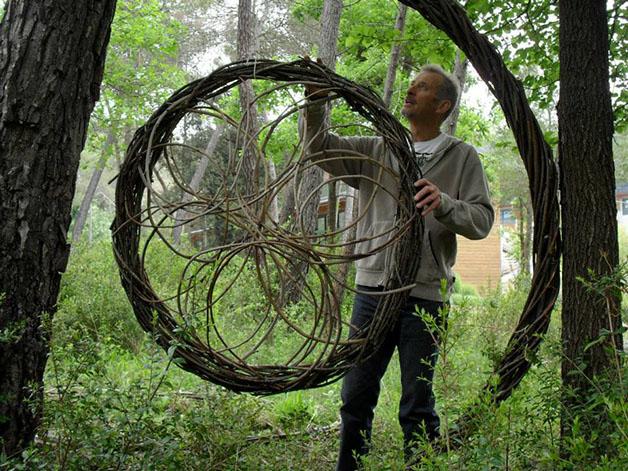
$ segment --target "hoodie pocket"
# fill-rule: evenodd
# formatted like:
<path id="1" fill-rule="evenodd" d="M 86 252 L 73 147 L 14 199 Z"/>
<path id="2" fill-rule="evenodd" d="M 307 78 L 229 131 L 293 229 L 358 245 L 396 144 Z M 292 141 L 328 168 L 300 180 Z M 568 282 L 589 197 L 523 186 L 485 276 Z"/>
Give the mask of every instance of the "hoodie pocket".
<path id="1" fill-rule="evenodd" d="M 362 270 L 372 271 L 376 271 L 380 272 L 384 270 L 386 263 L 387 254 L 390 250 L 390 247 L 382 248 L 390 239 L 393 233 L 391 229 L 394 221 L 388 220 L 373 223 L 367 228 L 361 238 L 369 239 L 359 243 L 354 254 L 363 255 L 372 254 L 357 261 L 357 267 Z"/>
<path id="2" fill-rule="evenodd" d="M 421 252 L 421 262 L 416 280 L 421 283 L 432 284 L 439 284 L 440 280 L 447 277 L 444 269 L 440 266 L 438 254 L 438 245 L 433 240 L 433 233 L 427 229 L 424 234 L 423 242 Z"/>

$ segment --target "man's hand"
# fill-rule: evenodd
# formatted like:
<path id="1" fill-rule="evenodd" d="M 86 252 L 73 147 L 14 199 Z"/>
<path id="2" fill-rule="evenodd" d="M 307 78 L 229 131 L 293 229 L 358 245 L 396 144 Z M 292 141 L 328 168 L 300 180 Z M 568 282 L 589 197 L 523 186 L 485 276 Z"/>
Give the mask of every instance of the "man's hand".
<path id="1" fill-rule="evenodd" d="M 420 189 L 413 198 L 416 202 L 416 208 L 422 210 L 421 215 L 425 216 L 440 206 L 441 202 L 441 193 L 438 187 L 427 179 L 419 179 L 414 184 L 414 186 Z"/>
<path id="2" fill-rule="evenodd" d="M 304 84 L 306 97 L 311 100 L 315 100 L 325 98 L 328 96 L 329 92 L 325 88 L 315 84 L 307 83 Z M 316 63 L 323 65 L 322 59 L 316 58 Z M 311 58 L 306 55 L 303 58 L 306 60 L 311 61 Z"/>

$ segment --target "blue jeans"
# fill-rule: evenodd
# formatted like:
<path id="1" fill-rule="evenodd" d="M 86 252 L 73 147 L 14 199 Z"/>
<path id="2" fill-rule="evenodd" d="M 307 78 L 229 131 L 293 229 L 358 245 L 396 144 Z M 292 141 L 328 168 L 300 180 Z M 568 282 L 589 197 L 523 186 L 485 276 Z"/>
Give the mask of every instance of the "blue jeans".
<path id="1" fill-rule="evenodd" d="M 377 403 L 380 390 L 380 381 L 386 370 L 395 349 L 398 348 L 401 374 L 402 392 L 399 409 L 399 421 L 403 432 L 406 457 L 411 453 L 410 443 L 423 433 L 430 440 L 438 437 L 440 420 L 435 410 L 435 401 L 432 389 L 433 370 L 437 359 L 437 343 L 423 321 L 416 313 L 416 309 L 422 309 L 436 318 L 438 322 L 443 303 L 410 297 L 401 310 L 398 321 L 376 353 L 350 370 L 343 379 L 342 392 L 340 451 L 336 470 L 341 471 L 357 469 L 358 465 L 355 457 L 368 453 L 374 410 Z M 357 327 L 361 327 L 370 321 L 377 307 L 378 301 L 381 297 L 368 294 L 357 294 L 355 298 L 351 323 Z M 359 290 L 376 291 L 381 289 L 359 286 Z"/>

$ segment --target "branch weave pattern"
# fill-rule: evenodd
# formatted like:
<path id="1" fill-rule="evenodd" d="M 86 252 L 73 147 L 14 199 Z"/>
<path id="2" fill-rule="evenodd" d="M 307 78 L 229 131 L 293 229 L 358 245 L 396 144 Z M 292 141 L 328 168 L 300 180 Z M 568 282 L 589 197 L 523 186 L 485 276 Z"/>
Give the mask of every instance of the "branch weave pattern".
<path id="1" fill-rule="evenodd" d="M 395 322 L 398 308 L 407 295 L 418 271 L 423 222 L 414 209 L 413 184 L 420 172 L 414 158 L 409 133 L 387 110 L 376 94 L 307 59 L 286 63 L 265 60 L 251 60 L 229 64 L 175 92 L 134 135 L 118 177 L 115 219 L 112 226 L 114 250 L 123 284 L 139 322 L 183 369 L 234 391 L 269 394 L 319 386 L 335 380 L 350 367 L 373 352 Z M 308 151 L 309 142 L 272 144 L 284 125 L 297 134 L 295 122 L 300 109 L 307 105 L 302 95 L 303 84 L 314 84 L 330 93 L 322 102 L 339 99 L 358 115 L 362 127 L 380 135 L 398 160 L 399 193 L 377 187 L 399 201 L 394 232 L 373 233 L 368 240 L 345 240 L 342 233 L 363 218 L 372 200 L 361 202 L 358 216 L 349 225 L 314 235 L 302 217 L 306 203 L 319 195 L 321 187 L 333 180 L 370 178 L 376 185 L 388 169 L 364 155 L 334 149 L 319 153 Z M 381 251 L 386 251 L 390 274 L 372 324 L 347 335 L 352 326 L 343 317 L 336 288 L 339 283 L 352 292 L 357 290 L 337 276 L 338 267 Z M 263 108 L 264 101 L 280 94 L 293 102 L 256 132 L 250 125 L 246 110 L 238 117 L 229 112 L 229 102 L 225 98 L 247 79 L 261 85 L 253 104 Z M 379 165 L 378 177 L 351 175 L 333 178 L 304 193 L 304 171 L 322 161 L 343 158 Z M 184 140 L 186 119 L 214 123 L 214 130 L 227 128 L 226 152 L 209 152 L 211 145 L 194 145 Z M 154 246 L 165 247 L 172 256 L 170 264 L 178 279 L 176 291 L 164 293 L 154 286 Z M 184 227 L 191 236 L 212 229 L 212 241 L 195 248 L 172 242 L 172 231 Z M 294 218 L 281 223 L 271 209 L 276 200 L 291 193 L 296 199 Z M 203 161 L 213 179 L 211 187 L 198 187 L 197 173 L 190 184 L 188 169 L 194 159 Z M 287 352 L 277 343 L 281 327 L 302 342 Z M 253 309 L 244 309 L 238 301 L 247 291 L 256 291 L 264 301 Z M 287 286 L 302 285 L 301 300 L 295 304 L 288 303 Z M 274 174 L 269 167 L 279 149 L 283 153 L 281 169 Z M 230 318 L 238 319 L 242 328 L 234 329 Z M 352 254 L 343 250 L 349 243 L 356 247 Z"/>

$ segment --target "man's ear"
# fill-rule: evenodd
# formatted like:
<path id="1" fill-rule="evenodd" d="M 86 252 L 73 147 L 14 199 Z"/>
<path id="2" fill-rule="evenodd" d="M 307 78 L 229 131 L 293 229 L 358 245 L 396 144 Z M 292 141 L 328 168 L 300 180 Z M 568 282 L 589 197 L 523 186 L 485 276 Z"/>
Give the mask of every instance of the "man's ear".
<path id="1" fill-rule="evenodd" d="M 445 114 L 453 107 L 452 102 L 449 100 L 442 100 L 439 104 L 436 109 L 437 112 L 444 115 Z"/>

